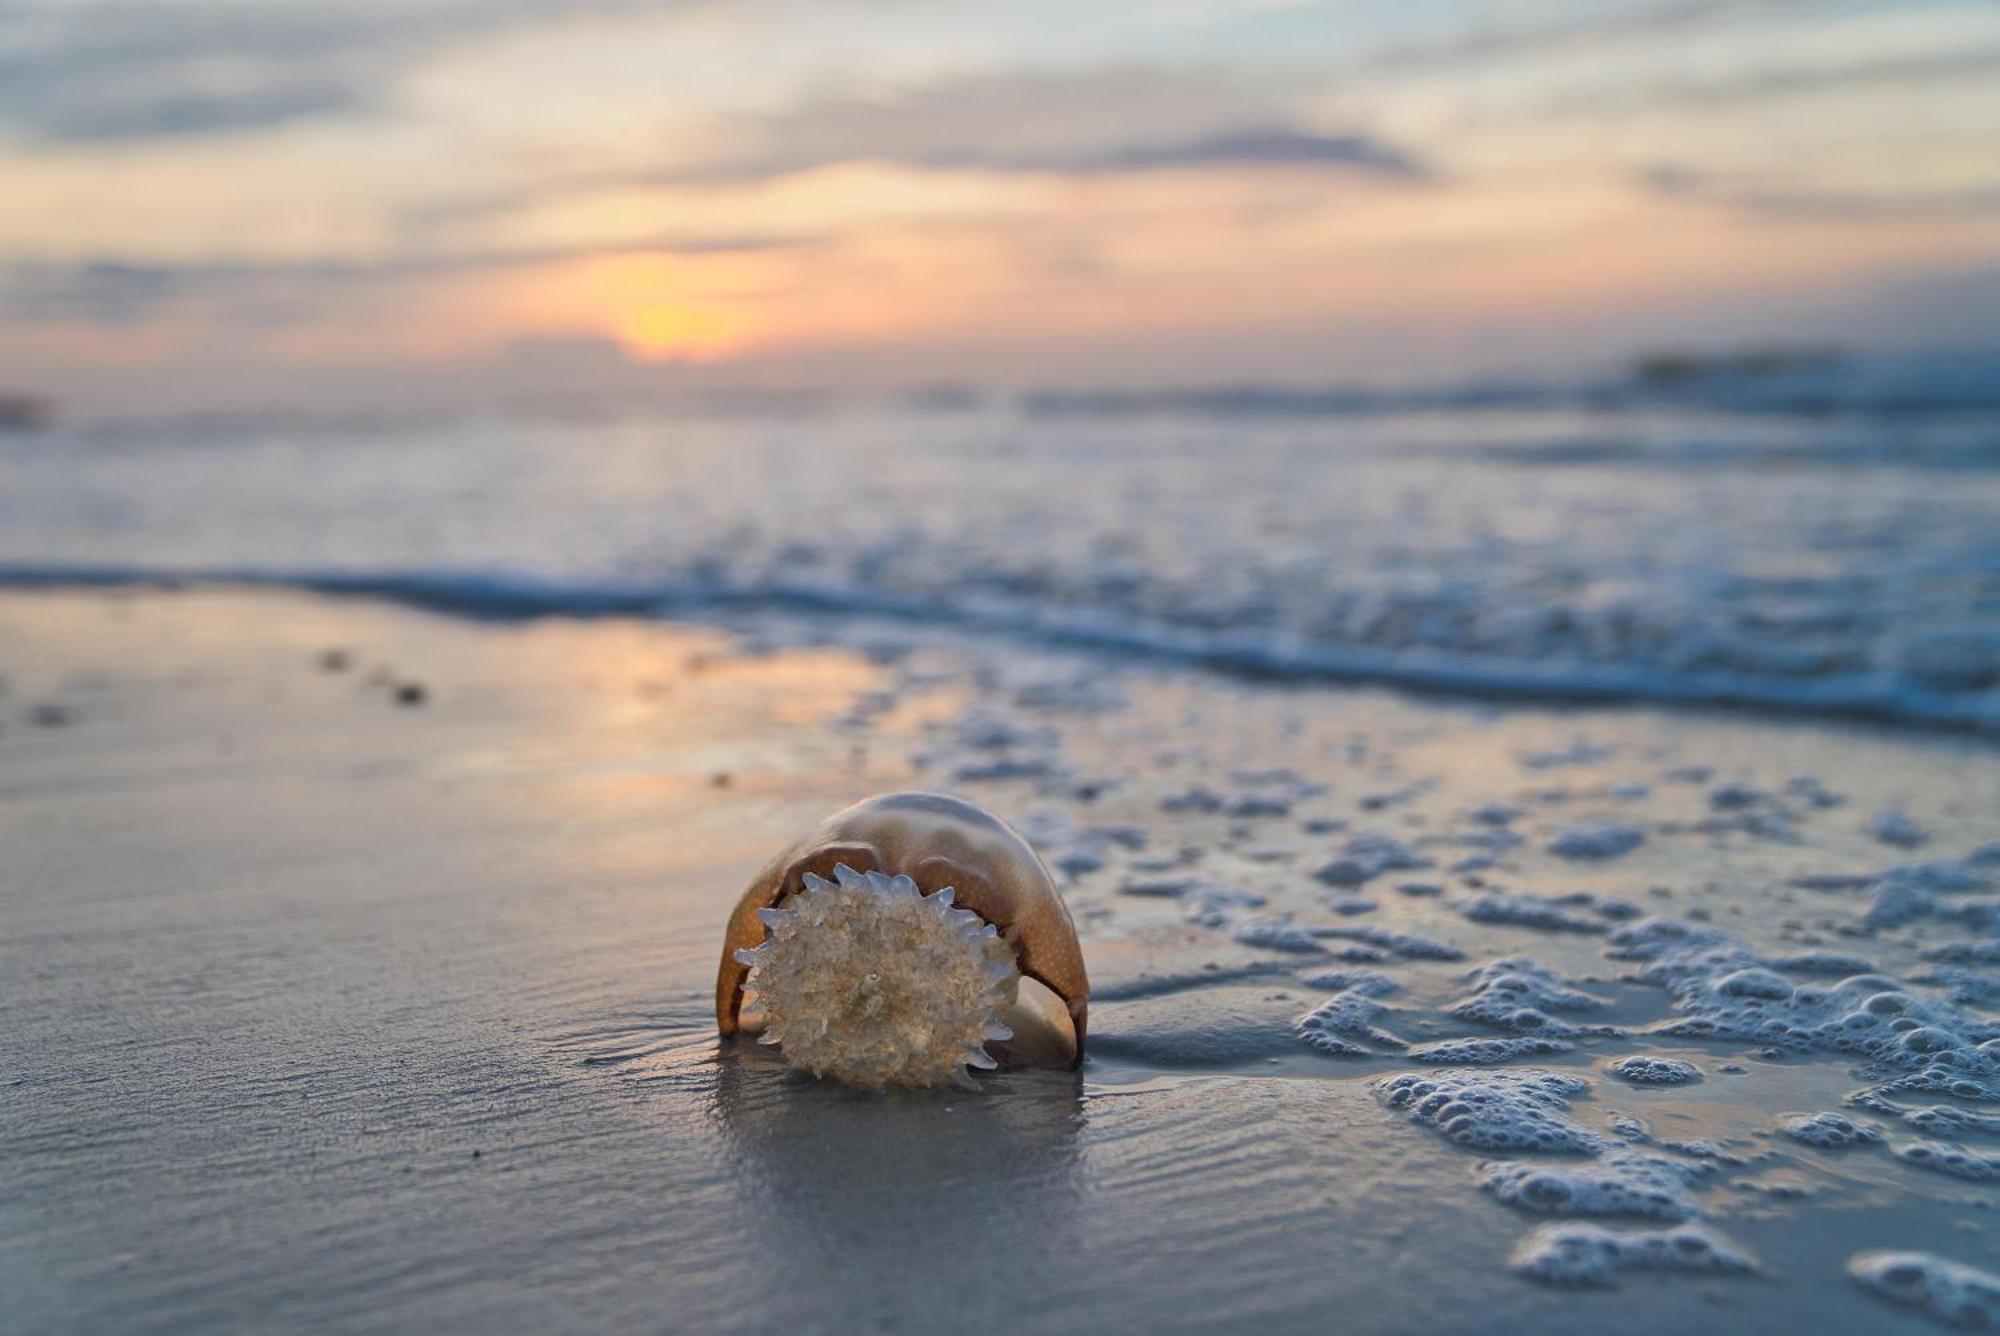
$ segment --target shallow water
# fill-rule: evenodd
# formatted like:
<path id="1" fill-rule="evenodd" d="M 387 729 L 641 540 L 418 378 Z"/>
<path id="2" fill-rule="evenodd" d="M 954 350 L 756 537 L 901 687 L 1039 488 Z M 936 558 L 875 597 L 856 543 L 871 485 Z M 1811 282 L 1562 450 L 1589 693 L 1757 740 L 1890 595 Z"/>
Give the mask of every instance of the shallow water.
<path id="1" fill-rule="evenodd" d="M 1770 709 L 2000 728 L 2000 410 L 1990 364 L 1909 378 L 1843 367 L 1805 384 L 1722 381 L 1668 392 L 1617 385 L 1528 393 L 1487 388 L 1356 402 L 1221 396 L 1066 402 L 997 400 L 949 414 L 851 400 L 807 404 L 808 412 L 741 415 L 127 423 L 0 439 L 0 578 L 134 580 L 190 572 L 377 593 L 482 613 L 617 610 L 703 619 L 823 612 L 838 626 L 882 616 L 921 626 L 1000 631 L 1028 645 L 1077 644 L 1284 677 L 1369 679 L 1497 696 L 1734 702 Z"/>

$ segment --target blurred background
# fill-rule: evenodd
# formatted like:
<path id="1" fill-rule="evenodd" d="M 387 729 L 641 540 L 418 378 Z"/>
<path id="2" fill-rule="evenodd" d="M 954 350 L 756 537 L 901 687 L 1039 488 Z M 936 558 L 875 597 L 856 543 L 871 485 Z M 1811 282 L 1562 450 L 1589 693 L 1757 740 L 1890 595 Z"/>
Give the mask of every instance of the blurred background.
<path id="1" fill-rule="evenodd" d="M 525 398 L 633 399 L 704 389 L 1148 387 L 1222 381 L 1429 383 L 1492 371 L 1575 375 L 1650 353 L 1812 344 L 1863 352 L 1990 348 L 2000 341 L 2000 18 L 1990 4 L 1800 0 L 1425 0 L 1390 6 L 1304 0 L 1170 0 L 1139 6 L 746 0 L 8 0 L 0 9 L 0 379 L 81 415 L 247 407 L 459 406 Z"/>
<path id="2" fill-rule="evenodd" d="M 1966 3 L 1190 0 L 1119 6 L 751 0 L 7 0 L 0 8 L 0 383 L 0 575 L 13 582 L 211 577 L 369 592 L 471 610 L 882 617 L 1303 675 L 1366 676 L 1493 693 L 1715 701 L 1995 728 L 2000 707 L 2000 9 Z"/>

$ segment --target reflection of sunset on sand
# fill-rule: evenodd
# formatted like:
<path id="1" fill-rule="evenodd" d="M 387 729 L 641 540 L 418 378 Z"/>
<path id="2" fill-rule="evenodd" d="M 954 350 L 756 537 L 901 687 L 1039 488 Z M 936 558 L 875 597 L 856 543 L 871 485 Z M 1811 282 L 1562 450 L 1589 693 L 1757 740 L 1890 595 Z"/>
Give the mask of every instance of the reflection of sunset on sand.
<path id="1" fill-rule="evenodd" d="M 1006 1076 L 1004 1097 L 860 1094 L 833 1084 L 802 1086 L 773 1064 L 746 1060 L 727 1062 L 716 1073 L 714 1117 L 729 1159 L 741 1167 L 746 1221 L 758 1250 L 798 1293 L 781 1307 L 806 1308 L 811 1294 L 854 1296 L 842 1303 L 842 1321 L 912 1327 L 977 1323 L 1009 1310 L 1027 1317 L 1042 1307 L 1023 1278 L 1067 1272 L 1064 1261 L 1088 1251 L 1086 1120 L 1076 1074 L 1047 1072 Z M 857 1295 L 852 1279 L 873 1273 L 880 1278 Z"/>

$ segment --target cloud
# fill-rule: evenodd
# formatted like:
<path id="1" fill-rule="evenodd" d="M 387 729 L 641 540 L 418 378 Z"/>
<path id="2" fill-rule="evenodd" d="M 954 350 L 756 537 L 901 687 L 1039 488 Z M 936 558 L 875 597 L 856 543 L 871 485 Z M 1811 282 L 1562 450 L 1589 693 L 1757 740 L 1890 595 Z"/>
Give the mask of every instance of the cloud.
<path id="1" fill-rule="evenodd" d="M 1486 26 L 1439 39 L 1395 47 L 1372 54 L 1359 63 L 1360 68 L 1383 70 L 1445 68 L 1481 62 L 1496 57 L 1539 56 L 1549 52 L 1654 38 L 1747 13 L 1808 7 L 1813 0 L 1666 0 L 1662 3 L 1639 6 L 1591 6 L 1581 17 L 1546 23 Z"/>
<path id="2" fill-rule="evenodd" d="M 99 325 L 125 324 L 173 297 L 179 286 L 174 273 L 156 266 L 126 264 L 110 261 L 95 261 L 71 265 L 10 264 L 0 271 L 0 309 L 4 309 L 8 324 L 33 324 L 64 317 L 78 317 Z"/>
<path id="3" fill-rule="evenodd" d="M 1945 188 L 1885 187 L 1863 190 L 1775 182 L 1751 176 L 1710 173 L 1677 164 L 1661 164 L 1644 169 L 1637 174 L 1642 186 L 1663 197 L 1712 203 L 1747 214 L 1779 218 L 1831 220 L 1861 222 L 1974 215 L 1980 216 L 2000 210 L 2000 181 Z"/>
<path id="4" fill-rule="evenodd" d="M 67 262 L 21 260 L 0 264 L 0 324 L 23 325 L 70 320 L 113 326 L 132 323 L 178 301 L 220 298 L 254 306 L 291 308 L 292 299 L 325 294 L 328 290 L 465 272 L 528 268 L 590 258 L 638 254 L 684 256 L 794 249 L 817 244 L 818 237 L 795 235 L 663 239 L 608 246 L 584 246 L 281 261 L 220 261 L 167 264 L 108 259 Z"/>
<path id="5" fill-rule="evenodd" d="M 1315 169 L 1410 180 L 1429 179 L 1432 171 L 1411 153 L 1362 133 L 1322 134 L 1290 126 L 1257 125 L 1174 139 L 1138 139 L 1067 149 L 1056 146 L 1010 151 L 991 148 L 975 141 L 923 147 L 871 142 L 864 139 L 819 154 L 794 150 L 663 173 L 663 181 L 680 184 L 774 179 L 824 167 L 861 162 L 885 164 L 932 171 L 973 171 L 1006 174 L 1100 176 L 1196 168 L 1274 168 Z"/>
<path id="6" fill-rule="evenodd" d="M 1127 143 L 1093 153 L 992 160 L 968 153 L 961 164 L 992 169 L 1086 175 L 1207 167 L 1264 167 L 1332 169 L 1416 180 L 1430 176 L 1429 170 L 1409 153 L 1363 134 L 1324 135 L 1289 127 L 1279 126 L 1230 130 L 1191 139 Z"/>
<path id="7" fill-rule="evenodd" d="M 1871 86 L 1906 84 L 1929 85 L 1945 80 L 1987 78 L 2000 73 L 2000 47 L 1985 46 L 1879 57 L 1844 63 L 1799 65 L 1778 64 L 1729 73 L 1670 78 L 1595 90 L 1549 104 L 1544 110 L 1553 113 L 1596 112 L 1664 106 L 1683 108 L 1759 101 Z"/>
<path id="8" fill-rule="evenodd" d="M 446 49 L 506 31 L 593 16 L 669 11 L 719 5 L 727 0 L 341 0 L 337 3 L 275 0 L 0 0 L 0 125 L 32 140 L 67 142 L 185 137 L 256 130 L 379 106 L 409 68 Z M 1364 58 L 1359 67 L 1389 70 L 1453 65 L 1574 45 L 1649 36 L 1725 14 L 1800 3 L 1796 0 L 1669 0 L 1663 3 L 1552 24 L 1485 28 Z"/>
<path id="9" fill-rule="evenodd" d="M 718 128 L 719 149 L 708 159 L 663 168 L 660 179 L 675 184 L 772 179 L 848 162 L 886 163 L 923 170 L 964 170 L 1020 174 L 1107 175 L 1185 168 L 1279 168 L 1321 170 L 1413 180 L 1429 176 L 1429 169 L 1408 151 L 1352 129 L 1325 131 L 1298 123 L 1291 106 L 1311 85 L 1297 75 L 1250 79 L 1230 70 L 1168 71 L 1140 68 L 1102 68 L 1076 72 L 979 75 L 936 82 L 879 96 L 823 95 L 805 99 L 785 110 Z"/>
<path id="10" fill-rule="evenodd" d="M 365 0 L 350 6 L 249 6 L 199 2 L 64 4 L 33 0 L 0 10 L 0 123 L 31 139 L 67 142 L 189 135 L 272 125 L 358 105 L 373 94 L 364 55 L 388 56 L 408 48 L 421 31 L 405 23 L 371 31 L 367 16 L 388 17 Z"/>
<path id="11" fill-rule="evenodd" d="M 449 46 L 524 24 L 562 20 L 577 13 L 686 7 L 702 0 L 592 0 L 564 7 L 542 0 L 342 0 L 338 3 L 242 3 L 236 0 L 12 0 L 0 4 L 0 125 L 32 140 L 63 143 L 194 136 L 261 129 L 376 105 L 409 66 Z"/>
<path id="12" fill-rule="evenodd" d="M 1185 170 L 1306 172 L 1389 185 L 1433 183 L 1441 174 L 1428 160 L 1403 146 L 1362 131 L 1306 128 L 1294 116 L 1294 105 L 1316 90 L 1316 80 L 1298 70 L 1262 71 L 1255 80 L 1233 70 L 1112 67 L 1057 73 L 1011 73 L 959 77 L 872 96 L 822 92 L 764 116 L 740 116 L 708 126 L 706 156 L 665 161 L 651 169 L 571 170 L 539 174 L 509 188 L 428 201 L 403 210 L 399 221 L 417 234 L 607 191 L 758 186 L 826 168 L 864 163 L 920 171 L 1097 178 Z"/>
<path id="13" fill-rule="evenodd" d="M 57 100 L 36 109 L 40 137 L 71 142 L 177 137 L 266 128 L 321 115 L 355 109 L 364 104 L 358 90 L 338 82 L 325 79 L 282 87 L 262 88 L 230 94 L 193 88 L 141 89 L 90 100 Z"/>

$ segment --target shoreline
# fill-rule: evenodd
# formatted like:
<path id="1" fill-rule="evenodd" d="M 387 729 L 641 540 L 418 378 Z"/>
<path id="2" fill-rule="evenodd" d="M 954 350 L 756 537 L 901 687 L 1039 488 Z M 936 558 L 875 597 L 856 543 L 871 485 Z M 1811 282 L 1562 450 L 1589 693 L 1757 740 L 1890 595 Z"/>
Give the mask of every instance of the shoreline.
<path id="1" fill-rule="evenodd" d="M 266 591 L 369 601 L 478 622 L 620 619 L 730 631 L 747 618 L 802 622 L 800 644 L 844 643 L 858 649 L 884 634 L 989 642 L 1003 650 L 1098 657 L 1111 664 L 1215 674 L 1219 678 L 1300 689 L 1381 687 L 1422 699 L 1574 709 L 1668 709 L 1772 721 L 1875 725 L 2000 743 L 2000 716 L 1984 703 L 1938 697 L 1883 699 L 1839 681 L 1798 681 L 1780 688 L 1727 675 L 1657 678 L 1615 668 L 1530 662 L 1489 663 L 1392 652 L 1275 650 L 1252 637 L 1239 643 L 1162 628 L 1112 628 L 1087 615 L 1069 621 L 1002 609 L 969 613 L 924 600 L 905 601 L 808 587 L 747 590 L 573 585 L 508 573 L 256 572 L 0 563 L 0 592 L 134 590 L 165 594 L 206 590 Z"/>

